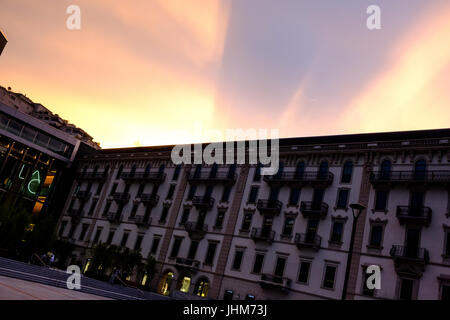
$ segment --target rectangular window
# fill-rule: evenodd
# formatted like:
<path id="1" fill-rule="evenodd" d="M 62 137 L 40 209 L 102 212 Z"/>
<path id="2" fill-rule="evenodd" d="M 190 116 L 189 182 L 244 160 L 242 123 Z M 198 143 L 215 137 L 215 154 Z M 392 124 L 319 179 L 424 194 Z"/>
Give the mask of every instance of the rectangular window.
<path id="1" fill-rule="evenodd" d="M 181 169 L 181 165 L 176 165 L 172 179 L 174 181 L 176 181 L 178 179 Z"/>
<path id="2" fill-rule="evenodd" d="M 248 201 L 248 203 L 256 203 L 257 197 L 258 192 L 259 188 L 258 186 L 252 186 L 250 190 Z"/>
<path id="3" fill-rule="evenodd" d="M 289 205 L 293 206 L 297 205 L 299 200 L 300 194 L 300 188 L 292 188 L 291 191 L 289 199 Z"/>
<path id="4" fill-rule="evenodd" d="M 194 260 L 196 256 L 196 253 L 198 248 L 199 242 L 197 241 L 192 241 L 190 246 L 187 258 L 191 260 Z"/>
<path id="5" fill-rule="evenodd" d="M 332 227 L 332 231 L 330 239 L 331 242 L 341 243 L 342 241 L 343 229 L 344 223 L 341 221 L 334 221 Z"/>
<path id="6" fill-rule="evenodd" d="M 139 250 L 141 247 L 142 241 L 144 236 L 142 235 L 138 235 L 135 243 L 134 250 Z"/>
<path id="7" fill-rule="evenodd" d="M 192 199 L 195 195 L 196 189 L 196 185 L 191 185 L 189 191 L 187 198 L 187 200 L 192 200 Z"/>
<path id="8" fill-rule="evenodd" d="M 292 217 L 287 217 L 285 220 L 282 235 L 287 236 L 293 235 L 292 234 L 293 228 L 295 221 L 296 220 Z"/>
<path id="9" fill-rule="evenodd" d="M 96 191 L 96 195 L 100 195 L 102 188 L 103 190 L 104 183 L 102 182 L 100 182 L 98 186 Z"/>
<path id="10" fill-rule="evenodd" d="M 450 301 L 450 285 L 445 285 L 443 284 L 441 288 L 441 300 L 444 301 Z"/>
<path id="11" fill-rule="evenodd" d="M 261 273 L 264 259 L 265 255 L 260 253 L 258 253 L 255 255 L 255 259 L 253 268 L 252 273 L 259 274 Z"/>
<path id="12" fill-rule="evenodd" d="M 262 164 L 258 163 L 255 169 L 254 178 L 253 176 L 253 181 L 257 182 L 261 180 L 261 165 Z"/>
<path id="13" fill-rule="evenodd" d="M 383 230 L 383 225 L 375 224 L 371 226 L 370 244 L 368 244 L 372 247 L 381 247 Z"/>
<path id="14" fill-rule="evenodd" d="M 98 199 L 94 199 L 92 202 L 92 203 L 88 212 L 88 216 L 92 216 L 98 201 Z"/>
<path id="15" fill-rule="evenodd" d="M 231 187 L 229 186 L 225 186 L 223 192 L 221 200 L 223 202 L 227 202 L 229 199 L 230 194 L 231 190 Z"/>
<path id="16" fill-rule="evenodd" d="M 336 207 L 340 209 L 344 209 L 347 208 L 348 199 L 349 195 L 349 189 L 339 189 L 338 191 L 338 195 Z"/>
<path id="17" fill-rule="evenodd" d="M 235 253 L 232 269 L 236 270 L 240 270 L 241 265 L 244 252 L 243 250 L 236 250 Z"/>
<path id="18" fill-rule="evenodd" d="M 400 300 L 412 300 L 413 286 L 414 283 L 413 280 L 409 279 L 401 279 L 400 282 Z"/>
<path id="19" fill-rule="evenodd" d="M 166 199 L 172 199 L 173 197 L 173 196 L 175 189 L 176 185 L 172 184 L 171 184 L 169 188 L 169 189 Z"/>
<path id="20" fill-rule="evenodd" d="M 111 244 L 114 236 L 115 234 L 115 230 L 111 230 L 109 233 L 107 241 L 107 244 Z"/>
<path id="21" fill-rule="evenodd" d="M 337 267 L 332 265 L 327 265 L 325 269 L 325 273 L 323 283 L 323 287 L 325 288 L 332 289 L 334 288 L 335 280 L 336 273 Z"/>
<path id="22" fill-rule="evenodd" d="M 59 237 L 62 237 L 63 234 L 67 225 L 67 221 L 63 221 L 61 224 L 59 231 Z"/>
<path id="23" fill-rule="evenodd" d="M 165 223 L 168 214 L 169 208 L 170 207 L 164 207 L 160 217 L 160 220 L 159 221 L 163 223 L 164 221 Z"/>
<path id="24" fill-rule="evenodd" d="M 225 211 L 218 211 L 215 223 L 215 228 L 220 228 L 224 225 L 223 224 L 225 213 Z"/>
<path id="25" fill-rule="evenodd" d="M 139 204 L 140 203 L 137 203 L 133 204 L 133 205 L 132 209 L 130 213 L 130 217 L 129 218 L 131 219 L 135 217 Z"/>
<path id="26" fill-rule="evenodd" d="M 181 217 L 180 224 L 184 225 L 188 220 L 190 212 L 190 208 L 185 208 Z"/>
<path id="27" fill-rule="evenodd" d="M 104 209 L 103 214 L 103 216 L 106 216 L 108 213 L 111 206 L 111 202 L 107 202 Z"/>
<path id="28" fill-rule="evenodd" d="M 95 238 L 94 236 L 94 241 L 92 242 L 97 243 L 98 243 L 103 229 L 102 227 L 98 227 L 96 231 Z"/>
<path id="29" fill-rule="evenodd" d="M 450 229 L 447 229 L 445 232 L 444 236 L 445 240 L 445 253 L 444 253 L 446 257 L 450 257 Z"/>
<path id="30" fill-rule="evenodd" d="M 175 238 L 174 241 L 171 252 L 170 257 L 174 258 L 177 257 L 181 244 L 183 239 L 181 238 Z"/>
<path id="31" fill-rule="evenodd" d="M 80 241 L 83 241 L 89 226 L 89 224 L 82 224 L 82 228 L 79 238 Z"/>
<path id="32" fill-rule="evenodd" d="M 383 211 L 386 210 L 388 194 L 388 191 L 386 190 L 376 190 L 375 203 L 375 210 L 379 211 Z"/>
<path id="33" fill-rule="evenodd" d="M 299 274 L 298 278 L 298 282 L 303 284 L 307 284 L 308 282 L 310 268 L 311 266 L 311 262 L 307 261 L 301 261 L 300 266 Z"/>
<path id="34" fill-rule="evenodd" d="M 150 253 L 152 254 L 156 254 L 156 252 L 157 252 L 160 240 L 160 237 L 154 237 L 151 250 Z"/>
<path id="35" fill-rule="evenodd" d="M 116 183 L 114 183 L 111 190 L 110 195 L 112 195 L 116 192 L 118 184 Z"/>
<path id="36" fill-rule="evenodd" d="M 207 253 L 206 254 L 204 264 L 207 265 L 212 265 L 213 263 L 216 250 L 217 246 L 217 243 L 213 242 L 210 242 L 208 245 Z"/>
<path id="37" fill-rule="evenodd" d="M 141 196 L 143 192 L 145 187 L 145 183 L 141 183 L 139 186 L 139 188 L 137 192 L 136 197 L 139 197 L 137 198 L 141 197 Z"/>
<path id="38" fill-rule="evenodd" d="M 121 244 L 119 245 L 123 247 L 126 246 L 129 234 L 128 232 L 125 232 L 122 237 Z"/>
<path id="39" fill-rule="evenodd" d="M 274 275 L 278 277 L 283 277 L 286 263 L 287 259 L 284 257 L 278 257 L 277 260 L 274 272 Z"/>
<path id="40" fill-rule="evenodd" d="M 249 212 L 248 212 L 244 214 L 244 216 L 241 228 L 242 231 L 248 231 L 250 228 L 252 220 L 253 214 Z"/>

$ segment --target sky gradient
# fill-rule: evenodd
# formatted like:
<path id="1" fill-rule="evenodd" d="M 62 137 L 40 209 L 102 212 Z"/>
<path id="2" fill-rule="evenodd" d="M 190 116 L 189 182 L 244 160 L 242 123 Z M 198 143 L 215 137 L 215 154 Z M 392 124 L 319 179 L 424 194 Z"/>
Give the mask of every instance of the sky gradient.
<path id="1" fill-rule="evenodd" d="M 178 0 L 125 1 L 113 0 L 76 0 L 66 1 L 0 0 L 0 27 L 9 41 L 0 59 L 0 84 L 22 93 L 85 130 L 104 148 L 198 142 L 220 140 L 214 136 L 195 137 L 199 125 L 204 129 L 279 129 L 281 137 L 441 128 L 450 126 L 450 2 L 446 0 L 410 0 L 406 1 L 366 0 L 333 1 L 267 0 Z M 366 7 L 375 3 L 381 7 L 381 30 L 368 30 L 366 26 Z M 66 29 L 67 8 L 71 3 L 81 7 L 81 30 Z"/>

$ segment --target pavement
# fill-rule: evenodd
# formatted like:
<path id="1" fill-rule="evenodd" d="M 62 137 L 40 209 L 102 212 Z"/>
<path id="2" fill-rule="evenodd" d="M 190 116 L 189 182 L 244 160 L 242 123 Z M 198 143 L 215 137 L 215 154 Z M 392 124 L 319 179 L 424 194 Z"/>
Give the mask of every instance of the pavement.
<path id="1" fill-rule="evenodd" d="M 72 290 L 50 286 L 38 283 L 8 277 L 0 276 L 0 300 L 112 300 L 105 297 L 80 292 L 76 290 Z"/>

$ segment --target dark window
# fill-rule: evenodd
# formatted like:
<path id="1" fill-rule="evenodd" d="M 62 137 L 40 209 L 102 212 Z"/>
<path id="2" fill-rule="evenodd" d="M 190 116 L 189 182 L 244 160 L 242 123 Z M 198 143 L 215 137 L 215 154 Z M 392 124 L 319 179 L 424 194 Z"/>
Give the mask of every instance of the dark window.
<path id="1" fill-rule="evenodd" d="M 247 294 L 245 298 L 245 300 L 255 300 L 255 296 L 250 294 Z"/>
<path id="2" fill-rule="evenodd" d="M 178 179 L 181 169 L 181 165 L 176 165 L 172 179 L 174 181 L 176 181 Z"/>
<path id="3" fill-rule="evenodd" d="M 241 228 L 241 230 L 248 231 L 251 225 L 252 219 L 253 214 L 251 213 L 245 213 L 244 215 L 243 222 Z"/>
<path id="4" fill-rule="evenodd" d="M 128 232 L 125 232 L 123 235 L 121 242 L 121 244 L 119 244 L 123 247 L 126 246 L 129 234 Z"/>
<path id="5" fill-rule="evenodd" d="M 135 203 L 135 205 L 134 203 L 130 214 L 130 218 L 134 218 L 136 214 L 139 204 L 137 203 Z"/>
<path id="6" fill-rule="evenodd" d="M 248 203 L 256 203 L 257 196 L 259 188 L 258 186 L 252 186 L 250 190 L 249 196 Z"/>
<path id="7" fill-rule="evenodd" d="M 195 195 L 196 189 L 196 185 L 191 185 L 189 191 L 187 198 L 189 200 L 191 200 Z"/>
<path id="8" fill-rule="evenodd" d="M 229 168 L 227 174 L 227 178 L 229 179 L 233 179 L 235 175 L 236 169 L 236 164 L 232 164 Z"/>
<path id="9" fill-rule="evenodd" d="M 117 183 L 114 183 L 111 189 L 110 195 L 111 195 L 115 193 L 118 185 Z"/>
<path id="10" fill-rule="evenodd" d="M 255 259 L 253 268 L 252 272 L 257 274 L 261 273 L 263 263 L 264 259 L 264 254 L 260 254 L 258 252 L 255 256 Z"/>
<path id="11" fill-rule="evenodd" d="M 289 205 L 293 205 L 293 206 L 297 205 L 299 200 L 300 194 L 300 188 L 295 188 L 295 187 L 291 189 L 291 191 L 289 201 Z"/>
<path id="12" fill-rule="evenodd" d="M 149 164 L 147 165 L 146 166 L 144 172 L 144 177 L 148 177 L 150 173 L 151 167 L 151 165 Z"/>
<path id="13" fill-rule="evenodd" d="M 136 170 L 136 165 L 133 165 L 129 174 L 130 177 L 134 177 Z"/>
<path id="14" fill-rule="evenodd" d="M 82 228 L 79 238 L 80 241 L 83 241 L 86 234 L 87 230 L 89 226 L 89 224 L 82 224 Z"/>
<path id="15" fill-rule="evenodd" d="M 318 179 L 325 179 L 327 177 L 329 169 L 329 165 L 327 161 L 322 161 L 319 166 L 319 168 L 317 176 Z"/>
<path id="16" fill-rule="evenodd" d="M 122 173 L 123 169 L 123 165 L 121 165 L 118 170 L 116 176 L 116 181 L 118 178 L 119 180 Z"/>
<path id="17" fill-rule="evenodd" d="M 172 199 L 173 197 L 173 196 L 175 189 L 176 185 L 172 185 L 174 184 L 170 185 L 168 193 L 166 199 Z"/>
<path id="18" fill-rule="evenodd" d="M 295 221 L 296 220 L 292 217 L 287 217 L 284 222 L 283 230 L 282 234 L 286 236 L 288 236 L 292 235 L 293 228 Z"/>
<path id="19" fill-rule="evenodd" d="M 414 178 L 419 180 L 423 180 L 425 178 L 426 170 L 426 161 L 422 159 L 417 161 L 416 161 L 415 165 L 414 174 Z"/>
<path id="20" fill-rule="evenodd" d="M 221 200 L 223 202 L 227 202 L 229 198 L 231 190 L 231 187 L 229 186 L 225 186 L 223 192 Z"/>
<path id="21" fill-rule="evenodd" d="M 111 230 L 109 233 L 107 241 L 107 244 L 111 244 L 115 233 L 115 230 Z"/>
<path id="22" fill-rule="evenodd" d="M 400 290 L 400 300 L 412 300 L 413 286 L 413 280 L 409 279 L 401 279 Z"/>
<path id="23" fill-rule="evenodd" d="M 160 219 L 159 221 L 161 222 L 165 222 L 168 214 L 169 208 L 170 207 L 164 207 L 161 214 Z"/>
<path id="24" fill-rule="evenodd" d="M 107 215 L 111 205 L 111 202 L 107 202 L 104 209 L 103 215 Z"/>
<path id="25" fill-rule="evenodd" d="M 104 183 L 103 182 L 99 183 L 99 184 L 96 191 L 96 195 L 100 195 L 101 190 L 103 189 Z"/>
<path id="26" fill-rule="evenodd" d="M 261 180 L 261 163 L 258 163 L 255 169 L 254 178 L 253 176 L 253 181 L 255 181 L 256 182 Z"/>
<path id="27" fill-rule="evenodd" d="M 215 227 L 217 228 L 221 228 L 223 224 L 225 213 L 225 211 L 218 211 L 215 223 Z"/>
<path id="28" fill-rule="evenodd" d="M 441 300 L 444 301 L 450 301 L 450 285 L 442 285 L 441 290 Z"/>
<path id="29" fill-rule="evenodd" d="M 243 256 L 243 253 L 245 253 L 241 250 L 237 250 L 235 253 L 233 264 L 233 269 L 238 270 L 240 269 Z"/>
<path id="30" fill-rule="evenodd" d="M 371 230 L 370 242 L 370 246 L 375 247 L 381 247 L 382 238 L 383 230 L 383 226 L 381 225 L 372 225 Z"/>
<path id="31" fill-rule="evenodd" d="M 181 244 L 182 240 L 182 238 L 175 238 L 170 255 L 170 257 L 177 257 Z"/>
<path id="32" fill-rule="evenodd" d="M 302 179 L 304 175 L 305 167 L 305 163 L 303 162 L 299 162 L 296 167 L 296 169 L 294 177 L 296 179 Z"/>
<path id="33" fill-rule="evenodd" d="M 447 230 L 445 233 L 445 254 L 448 258 L 450 255 L 450 230 Z"/>
<path id="34" fill-rule="evenodd" d="M 231 290 L 225 290 L 224 296 L 223 300 L 232 300 L 233 296 L 233 291 Z"/>
<path id="35" fill-rule="evenodd" d="M 217 175 L 218 167 L 217 163 L 213 163 L 213 164 L 210 171 L 209 176 L 209 178 L 215 178 Z"/>
<path id="36" fill-rule="evenodd" d="M 93 213 L 97 204 L 98 200 L 96 199 L 95 198 L 92 202 L 91 206 L 88 212 L 88 214 L 90 217 Z"/>
<path id="37" fill-rule="evenodd" d="M 94 241 L 92 242 L 97 243 L 98 243 L 103 229 L 104 228 L 98 227 L 96 231 L 95 238 L 94 236 Z"/>
<path id="38" fill-rule="evenodd" d="M 311 263 L 307 261 L 302 261 L 300 264 L 299 276 L 298 277 L 298 282 L 305 284 L 308 283 L 309 271 L 310 271 Z"/>
<path id="39" fill-rule="evenodd" d="M 380 178 L 385 180 L 390 178 L 391 170 L 391 164 L 390 160 L 386 160 L 388 159 L 382 161 L 380 171 Z"/>
<path id="40" fill-rule="evenodd" d="M 141 244 L 143 239 L 143 235 L 138 235 L 135 243 L 134 250 L 139 250 L 141 248 Z"/>
<path id="41" fill-rule="evenodd" d="M 386 190 L 378 190 L 376 191 L 375 206 L 375 210 L 379 210 L 382 211 L 386 210 L 387 201 L 388 195 L 388 191 Z"/>
<path id="42" fill-rule="evenodd" d="M 353 169 L 353 165 L 352 161 L 346 161 L 344 164 L 342 174 L 341 182 L 344 183 L 350 183 Z"/>
<path id="43" fill-rule="evenodd" d="M 278 257 L 277 260 L 275 268 L 274 275 L 279 276 L 277 277 L 282 277 L 284 273 L 286 262 L 287 259 L 284 257 Z"/>
<path id="44" fill-rule="evenodd" d="M 160 238 L 158 237 L 154 237 L 151 250 L 150 253 L 152 254 L 156 254 L 160 240 Z"/>
<path id="45" fill-rule="evenodd" d="M 141 183 L 139 186 L 136 197 L 141 197 L 141 196 L 143 192 L 145 187 L 145 183 Z"/>
<path id="46" fill-rule="evenodd" d="M 349 190 L 347 189 L 341 189 L 338 191 L 337 208 L 344 209 L 347 207 L 348 200 L 349 194 Z"/>
<path id="47" fill-rule="evenodd" d="M 189 208 L 185 208 L 182 215 L 180 220 L 180 224 L 185 224 L 188 220 L 190 212 L 190 209 Z"/>
<path id="48" fill-rule="evenodd" d="M 67 221 L 63 221 L 61 224 L 61 226 L 59 230 L 59 234 L 60 238 L 62 236 L 67 225 Z"/>
<path id="49" fill-rule="evenodd" d="M 190 246 L 187 258 L 193 260 L 195 259 L 196 254 L 199 242 L 197 241 L 192 241 Z"/>
<path id="50" fill-rule="evenodd" d="M 330 241 L 334 242 L 338 242 L 338 243 L 342 242 L 343 226 L 344 226 L 343 222 L 339 221 L 334 221 L 332 228 L 332 232 Z"/>
<path id="51" fill-rule="evenodd" d="M 325 270 L 325 274 L 323 283 L 323 287 L 326 288 L 333 289 L 334 287 L 335 278 L 336 272 L 336 266 L 327 265 Z"/>
<path id="52" fill-rule="evenodd" d="M 212 265 L 213 263 L 214 258 L 216 249 L 217 247 L 217 243 L 210 242 L 208 246 L 207 252 L 205 258 L 204 264 L 208 265 Z"/>

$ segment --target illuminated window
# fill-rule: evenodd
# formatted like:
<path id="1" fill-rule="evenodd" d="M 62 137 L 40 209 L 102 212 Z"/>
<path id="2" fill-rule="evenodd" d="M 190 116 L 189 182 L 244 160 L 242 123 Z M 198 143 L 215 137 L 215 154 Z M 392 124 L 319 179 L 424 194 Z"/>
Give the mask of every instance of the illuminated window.
<path id="1" fill-rule="evenodd" d="M 194 293 L 199 296 L 204 297 L 206 297 L 208 292 L 208 289 L 209 285 L 208 280 L 203 278 L 198 280 L 196 286 Z"/>
<path id="2" fill-rule="evenodd" d="M 180 290 L 181 292 L 185 292 L 185 293 L 189 292 L 189 290 L 191 279 L 190 277 L 184 277 L 182 281 L 182 284 Z"/>

